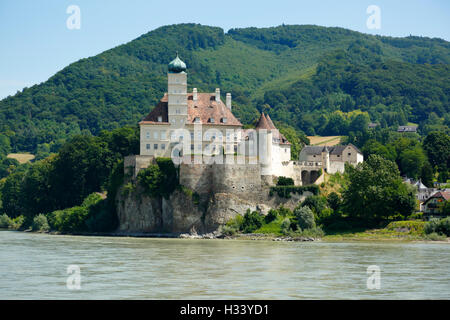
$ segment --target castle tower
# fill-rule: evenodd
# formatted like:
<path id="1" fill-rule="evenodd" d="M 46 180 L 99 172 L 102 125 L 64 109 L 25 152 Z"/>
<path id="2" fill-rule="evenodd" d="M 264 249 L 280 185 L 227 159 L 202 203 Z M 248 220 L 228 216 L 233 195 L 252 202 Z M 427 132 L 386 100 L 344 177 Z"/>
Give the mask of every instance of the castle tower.
<path id="1" fill-rule="evenodd" d="M 322 166 L 325 172 L 329 172 L 330 166 L 330 154 L 329 150 L 327 146 L 325 146 L 322 151 Z"/>
<path id="2" fill-rule="evenodd" d="M 258 133 L 258 152 L 259 160 L 261 164 L 261 175 L 268 176 L 272 175 L 272 145 L 273 141 L 272 130 L 268 121 L 263 112 L 261 115 L 257 125 L 256 126 L 256 130 Z"/>
<path id="3" fill-rule="evenodd" d="M 187 81 L 186 64 L 179 58 L 177 53 L 176 59 L 169 63 L 168 70 L 168 120 L 172 126 L 179 128 L 183 127 L 187 120 L 188 105 L 187 102 Z"/>

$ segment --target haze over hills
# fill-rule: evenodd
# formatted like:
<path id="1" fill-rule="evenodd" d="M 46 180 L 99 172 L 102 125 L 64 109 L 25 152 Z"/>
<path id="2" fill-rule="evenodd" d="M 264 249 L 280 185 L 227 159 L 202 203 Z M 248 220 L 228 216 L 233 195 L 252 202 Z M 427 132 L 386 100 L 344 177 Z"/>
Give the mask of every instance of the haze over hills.
<path id="1" fill-rule="evenodd" d="M 443 40 L 417 37 L 395 38 L 368 35 L 344 29 L 305 25 L 280 26 L 271 28 L 254 28 L 232 29 L 226 34 L 221 28 L 189 24 L 181 24 L 161 27 L 125 44 L 71 64 L 46 81 L 0 101 L 0 133 L 10 139 L 13 151 L 25 151 L 36 152 L 39 147 L 56 148 L 65 139 L 72 135 L 86 130 L 97 136 L 101 130 L 127 125 L 135 125 L 159 100 L 166 89 L 167 64 L 173 59 L 177 50 L 188 67 L 188 83 L 190 88 L 196 87 L 201 91 L 213 92 L 216 87 L 233 94 L 234 112 L 243 123 L 250 124 L 258 117 L 258 112 L 263 110 L 269 113 L 273 120 L 282 122 L 310 134 L 342 135 L 362 128 L 366 122 L 354 121 L 360 113 L 384 126 L 393 126 L 410 122 L 419 123 L 424 130 L 429 126 L 449 128 L 450 120 L 449 108 L 450 80 L 450 43 Z"/>

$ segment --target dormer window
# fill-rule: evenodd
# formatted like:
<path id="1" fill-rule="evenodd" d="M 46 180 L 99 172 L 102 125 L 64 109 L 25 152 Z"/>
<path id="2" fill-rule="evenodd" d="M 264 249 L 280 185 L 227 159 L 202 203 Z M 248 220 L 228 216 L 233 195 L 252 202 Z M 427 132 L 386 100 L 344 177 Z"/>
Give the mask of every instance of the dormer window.
<path id="1" fill-rule="evenodd" d="M 158 116 L 158 119 L 157 117 L 158 122 L 162 122 L 162 116 Z"/>
<path id="2" fill-rule="evenodd" d="M 214 118 L 209 118 L 208 122 L 211 123 L 215 123 Z"/>
<path id="3" fill-rule="evenodd" d="M 223 123 L 227 123 L 227 119 L 228 118 L 224 117 L 222 118 L 221 119 L 222 124 Z"/>

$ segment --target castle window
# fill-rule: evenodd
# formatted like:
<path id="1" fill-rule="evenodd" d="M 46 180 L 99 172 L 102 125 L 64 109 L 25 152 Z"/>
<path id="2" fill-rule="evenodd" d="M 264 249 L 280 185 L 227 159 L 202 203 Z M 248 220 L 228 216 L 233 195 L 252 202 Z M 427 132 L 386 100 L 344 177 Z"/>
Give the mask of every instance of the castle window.
<path id="1" fill-rule="evenodd" d="M 158 132 L 159 131 L 154 131 L 154 139 L 157 140 L 158 140 L 158 135 L 159 137 Z"/>
<path id="2" fill-rule="evenodd" d="M 194 133 L 192 132 L 190 133 L 191 139 L 192 141 L 194 138 Z"/>
<path id="3" fill-rule="evenodd" d="M 180 114 L 180 109 L 176 109 L 176 114 Z M 176 101 L 179 102 L 179 101 L 180 100 Z"/>
<path id="4" fill-rule="evenodd" d="M 146 149 L 149 150 L 150 150 L 150 144 L 146 144 Z"/>
<path id="5" fill-rule="evenodd" d="M 164 132 L 161 132 L 161 140 L 165 140 L 166 138 L 166 132 L 162 131 Z"/>
<path id="6" fill-rule="evenodd" d="M 214 121 L 215 123 L 214 118 L 209 118 L 208 122 L 210 123 L 214 123 Z"/>
<path id="7" fill-rule="evenodd" d="M 157 150 L 158 148 L 158 144 L 154 144 L 154 150 Z"/>
<path id="8" fill-rule="evenodd" d="M 228 118 L 224 117 L 222 118 L 221 119 L 222 124 L 223 123 L 227 123 L 227 119 Z"/>
<path id="9" fill-rule="evenodd" d="M 194 146 L 195 145 L 191 144 L 191 150 L 194 151 Z"/>
<path id="10" fill-rule="evenodd" d="M 200 145 L 197 145 L 197 150 L 200 151 L 202 150 L 202 145 L 198 144 Z"/>
<path id="11" fill-rule="evenodd" d="M 165 144 L 161 144 L 161 149 L 164 150 L 165 150 Z"/>
<path id="12" fill-rule="evenodd" d="M 176 136 L 174 131 L 171 131 L 171 140 L 174 141 L 176 140 Z"/>
<path id="13" fill-rule="evenodd" d="M 147 131 L 146 134 L 146 139 L 150 139 L 150 131 Z"/>
<path id="14" fill-rule="evenodd" d="M 200 123 L 200 118 L 199 117 L 195 117 L 194 119 L 194 123 Z"/>

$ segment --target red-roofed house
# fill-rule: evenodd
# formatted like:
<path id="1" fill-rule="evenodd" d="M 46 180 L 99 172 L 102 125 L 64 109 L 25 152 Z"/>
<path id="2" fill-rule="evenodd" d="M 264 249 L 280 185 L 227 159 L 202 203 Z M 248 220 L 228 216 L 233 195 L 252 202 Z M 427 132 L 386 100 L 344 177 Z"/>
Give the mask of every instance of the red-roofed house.
<path id="1" fill-rule="evenodd" d="M 423 208 L 424 214 L 430 216 L 440 215 L 440 207 L 445 201 L 449 201 L 450 199 L 450 192 L 448 191 L 438 191 L 432 195 L 422 204 Z"/>

